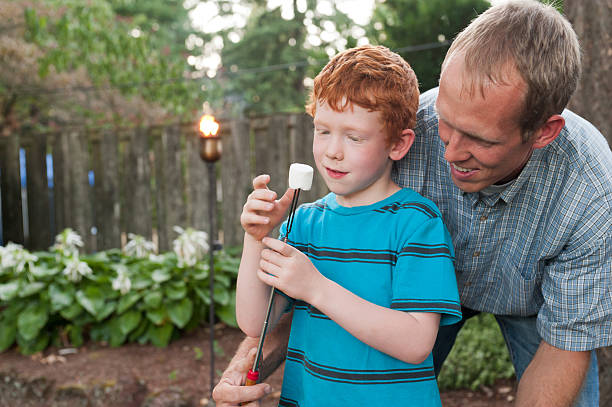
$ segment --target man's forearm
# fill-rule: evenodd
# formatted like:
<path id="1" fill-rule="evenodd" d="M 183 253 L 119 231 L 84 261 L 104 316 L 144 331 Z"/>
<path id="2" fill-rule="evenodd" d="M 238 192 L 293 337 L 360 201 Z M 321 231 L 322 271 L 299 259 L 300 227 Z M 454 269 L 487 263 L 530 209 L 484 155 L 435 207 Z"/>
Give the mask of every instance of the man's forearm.
<path id="1" fill-rule="evenodd" d="M 542 341 L 535 355 L 520 380 L 517 393 L 516 406 L 521 407 L 558 406 L 571 406 L 579 392 L 589 367 L 590 357 L 590 352 L 577 352 L 561 350 Z"/>

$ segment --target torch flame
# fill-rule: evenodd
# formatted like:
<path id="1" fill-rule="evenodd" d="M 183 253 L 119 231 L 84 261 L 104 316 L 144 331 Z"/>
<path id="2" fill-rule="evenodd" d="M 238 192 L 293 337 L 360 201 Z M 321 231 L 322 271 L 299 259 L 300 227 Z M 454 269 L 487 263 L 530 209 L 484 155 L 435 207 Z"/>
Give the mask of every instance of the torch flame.
<path id="1" fill-rule="evenodd" d="M 219 129 L 219 123 L 215 121 L 214 116 L 210 115 L 204 115 L 201 119 L 199 125 L 199 129 L 201 133 L 202 133 L 204 137 L 215 137 Z"/>

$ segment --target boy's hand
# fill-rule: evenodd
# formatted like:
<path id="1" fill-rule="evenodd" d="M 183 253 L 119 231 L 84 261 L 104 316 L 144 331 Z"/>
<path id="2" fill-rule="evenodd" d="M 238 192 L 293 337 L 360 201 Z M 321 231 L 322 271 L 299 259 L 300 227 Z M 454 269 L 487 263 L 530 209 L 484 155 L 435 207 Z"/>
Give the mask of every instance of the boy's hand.
<path id="1" fill-rule="evenodd" d="M 248 197 L 243 209 L 240 220 L 245 232 L 250 235 L 258 241 L 265 237 L 280 223 L 291 204 L 292 196 L 291 189 L 288 189 L 280 199 L 276 200 L 277 194 L 266 187 L 270 180 L 270 175 L 260 175 L 253 179 L 253 186 L 254 190 Z"/>
<path id="2" fill-rule="evenodd" d="M 260 267 L 258 271 L 258 277 L 264 283 L 275 287 L 291 297 L 305 301 L 312 304 L 314 296 L 318 293 L 325 279 L 315 267 L 307 256 L 295 248 L 280 240 L 267 237 L 262 240 L 263 244 L 268 247 L 261 252 Z"/>

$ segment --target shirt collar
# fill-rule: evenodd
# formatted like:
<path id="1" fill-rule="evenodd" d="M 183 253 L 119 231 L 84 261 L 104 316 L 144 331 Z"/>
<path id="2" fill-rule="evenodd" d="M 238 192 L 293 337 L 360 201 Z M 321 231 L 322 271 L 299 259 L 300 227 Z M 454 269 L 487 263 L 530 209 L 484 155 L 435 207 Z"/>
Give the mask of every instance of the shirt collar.
<path id="1" fill-rule="evenodd" d="M 499 186 L 498 190 L 488 191 L 493 193 L 476 192 L 470 193 L 461 191 L 463 196 L 473 205 L 480 201 L 491 207 L 495 205 L 500 201 L 508 205 L 513 199 L 523 188 L 531 176 L 536 170 L 541 159 L 542 149 L 538 149 L 533 151 L 532 155 L 516 179 L 506 184 Z"/>

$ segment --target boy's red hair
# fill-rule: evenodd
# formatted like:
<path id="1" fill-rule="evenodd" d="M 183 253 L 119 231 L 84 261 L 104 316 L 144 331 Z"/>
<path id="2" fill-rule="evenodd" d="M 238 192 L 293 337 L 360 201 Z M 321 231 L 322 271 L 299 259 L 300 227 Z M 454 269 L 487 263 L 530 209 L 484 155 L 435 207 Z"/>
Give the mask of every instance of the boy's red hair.
<path id="1" fill-rule="evenodd" d="M 315 78 L 309 102 L 306 108 L 307 113 L 314 117 L 316 110 L 316 102 L 326 103 L 334 110 L 340 112 L 354 104 L 366 109 L 380 112 L 389 142 L 395 141 L 404 129 L 413 129 L 416 123 L 416 113 L 419 101 L 419 94 L 417 78 L 411 67 L 402 57 L 383 46 L 366 45 L 344 51 L 334 56 Z"/>

